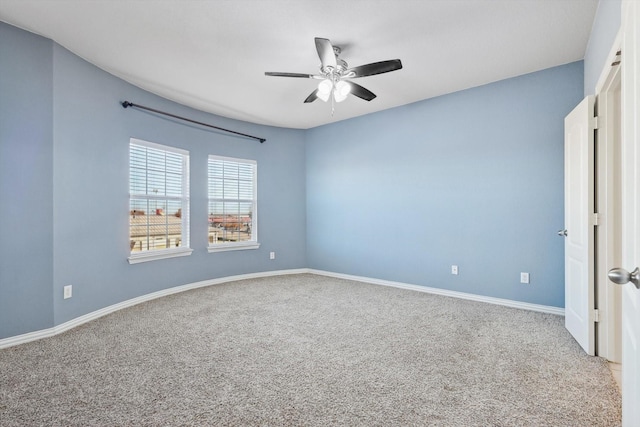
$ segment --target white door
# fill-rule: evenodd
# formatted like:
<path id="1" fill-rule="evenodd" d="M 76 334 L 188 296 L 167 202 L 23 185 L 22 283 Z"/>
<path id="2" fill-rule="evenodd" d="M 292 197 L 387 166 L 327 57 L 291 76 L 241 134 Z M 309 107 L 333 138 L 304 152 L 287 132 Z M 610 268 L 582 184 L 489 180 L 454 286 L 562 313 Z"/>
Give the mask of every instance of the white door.
<path id="1" fill-rule="evenodd" d="M 622 57 L 621 67 L 622 89 L 622 180 L 622 263 L 621 267 L 630 271 L 640 266 L 640 82 L 640 2 L 633 0 L 624 0 L 622 6 Z M 625 283 L 622 293 L 622 398 L 623 426 L 640 426 L 640 290 L 632 283 Z"/>
<path id="2" fill-rule="evenodd" d="M 565 119 L 565 231 L 565 326 L 576 340 L 589 355 L 595 355 L 594 290 L 594 235 L 593 231 L 594 195 L 594 96 L 588 96 Z"/>

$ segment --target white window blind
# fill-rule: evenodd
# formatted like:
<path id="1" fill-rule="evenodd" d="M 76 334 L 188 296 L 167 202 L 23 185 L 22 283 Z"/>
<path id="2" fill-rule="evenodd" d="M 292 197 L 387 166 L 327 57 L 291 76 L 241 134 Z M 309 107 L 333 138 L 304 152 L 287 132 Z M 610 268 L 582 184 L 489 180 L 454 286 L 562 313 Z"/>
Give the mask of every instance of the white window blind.
<path id="1" fill-rule="evenodd" d="M 131 138 L 130 143 L 130 225 L 129 230 L 131 255 L 128 261 L 135 262 L 190 254 L 189 243 L 189 151 Z"/>
<path id="2" fill-rule="evenodd" d="M 209 218 L 208 235 L 210 252 L 221 250 L 248 249 L 258 248 L 257 235 L 257 163 L 252 160 L 230 158 L 210 155 L 208 163 L 208 200 Z"/>

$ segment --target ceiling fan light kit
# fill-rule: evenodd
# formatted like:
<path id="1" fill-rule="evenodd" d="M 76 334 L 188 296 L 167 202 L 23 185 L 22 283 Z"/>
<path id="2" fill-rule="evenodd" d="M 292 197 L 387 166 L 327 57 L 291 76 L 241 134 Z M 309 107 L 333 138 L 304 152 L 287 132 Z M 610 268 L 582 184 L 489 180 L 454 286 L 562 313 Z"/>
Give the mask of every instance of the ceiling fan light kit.
<path id="1" fill-rule="evenodd" d="M 346 81 L 340 80 L 335 83 L 329 79 L 325 79 L 320 82 L 318 86 L 317 93 L 317 98 L 321 99 L 322 101 L 327 102 L 332 94 L 334 99 L 337 103 L 344 101 L 348 95 L 351 91 L 351 87 Z"/>
<path id="2" fill-rule="evenodd" d="M 303 102 L 310 103 L 319 98 L 326 103 L 331 98 L 332 104 L 344 101 L 350 93 L 369 102 L 377 96 L 367 89 L 351 81 L 351 79 L 385 73 L 401 69 L 403 63 L 398 59 L 376 62 L 352 68 L 349 68 L 347 62 L 339 57 L 341 50 L 339 46 L 333 46 L 328 39 L 320 38 L 315 38 L 316 49 L 321 62 L 320 67 L 320 74 L 310 74 L 279 72 L 265 72 L 266 76 L 305 78 L 321 80 L 317 87 Z"/>

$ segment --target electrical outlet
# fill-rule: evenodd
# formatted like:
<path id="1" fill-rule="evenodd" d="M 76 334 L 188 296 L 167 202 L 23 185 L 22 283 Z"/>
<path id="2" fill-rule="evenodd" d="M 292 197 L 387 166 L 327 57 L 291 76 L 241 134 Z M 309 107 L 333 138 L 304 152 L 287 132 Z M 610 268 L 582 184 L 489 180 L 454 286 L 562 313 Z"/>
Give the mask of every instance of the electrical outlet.
<path id="1" fill-rule="evenodd" d="M 72 285 L 68 285 L 63 287 L 63 298 L 66 299 L 71 298 L 72 296 Z"/>
<path id="2" fill-rule="evenodd" d="M 451 274 L 454 275 L 458 275 L 458 266 L 456 265 L 452 265 L 451 268 Z"/>
<path id="3" fill-rule="evenodd" d="M 269 255 L 271 260 L 273 260 L 277 257 L 276 256 L 275 252 L 271 251 Z"/>
<path id="4" fill-rule="evenodd" d="M 529 273 L 525 272 L 521 272 L 520 275 L 520 282 L 526 284 L 530 283 L 530 280 Z"/>

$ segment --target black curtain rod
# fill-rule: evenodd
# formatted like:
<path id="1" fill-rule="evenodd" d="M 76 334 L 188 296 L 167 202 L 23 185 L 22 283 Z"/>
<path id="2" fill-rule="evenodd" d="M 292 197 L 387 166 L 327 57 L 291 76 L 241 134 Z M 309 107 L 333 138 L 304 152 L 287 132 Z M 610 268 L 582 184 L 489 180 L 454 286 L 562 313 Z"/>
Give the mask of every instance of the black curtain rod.
<path id="1" fill-rule="evenodd" d="M 132 107 L 150 111 L 156 113 L 164 115 L 192 123 L 226 132 L 241 136 L 258 140 L 262 143 L 266 141 L 266 139 L 234 131 L 190 119 L 172 114 L 148 107 L 132 103 L 128 101 L 125 101 L 120 104 L 124 107 L 122 108 Z"/>

